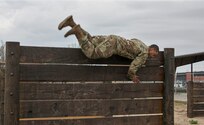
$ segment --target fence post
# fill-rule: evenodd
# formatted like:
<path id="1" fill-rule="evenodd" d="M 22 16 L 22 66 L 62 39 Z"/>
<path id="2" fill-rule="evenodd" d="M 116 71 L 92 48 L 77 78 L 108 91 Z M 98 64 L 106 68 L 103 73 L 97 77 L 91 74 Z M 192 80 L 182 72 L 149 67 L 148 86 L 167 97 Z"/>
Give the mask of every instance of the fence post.
<path id="1" fill-rule="evenodd" d="M 19 85 L 19 65 L 20 51 L 20 47 L 18 42 L 6 42 L 6 61 L 5 80 L 5 86 L 4 105 L 4 125 L 18 125 L 19 123 Z"/>
<path id="2" fill-rule="evenodd" d="M 165 48 L 164 51 L 164 67 L 165 73 L 164 88 L 163 105 L 163 125 L 174 125 L 174 90 L 175 68 L 175 64 L 174 49 L 172 48 Z"/>
<path id="3" fill-rule="evenodd" d="M 189 81 L 187 84 L 187 117 L 192 118 L 193 116 L 193 81 Z"/>
<path id="4" fill-rule="evenodd" d="M 4 76 L 0 76 L 0 125 L 3 125 L 4 121 L 4 84 L 5 82 L 4 83 L 4 79 L 5 81 Z"/>

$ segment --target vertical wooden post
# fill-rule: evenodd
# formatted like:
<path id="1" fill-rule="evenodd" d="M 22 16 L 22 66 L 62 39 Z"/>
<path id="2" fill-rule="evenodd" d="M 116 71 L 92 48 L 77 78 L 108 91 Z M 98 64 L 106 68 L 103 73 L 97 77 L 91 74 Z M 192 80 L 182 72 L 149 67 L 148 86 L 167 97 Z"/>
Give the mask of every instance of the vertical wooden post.
<path id="1" fill-rule="evenodd" d="M 189 81 L 187 84 L 187 117 L 192 118 L 193 116 L 193 81 Z"/>
<path id="2" fill-rule="evenodd" d="M 163 125 L 174 125 L 174 90 L 175 68 L 175 64 L 174 49 L 172 48 L 165 48 L 164 51 L 164 65 L 165 75 L 164 88 L 163 105 Z"/>
<path id="3" fill-rule="evenodd" d="M 0 76 L 0 125 L 3 125 L 4 121 L 4 84 L 5 82 L 4 83 L 4 79 L 5 81 L 4 76 Z"/>
<path id="4" fill-rule="evenodd" d="M 191 81 L 194 81 L 194 77 L 193 70 L 193 63 L 191 63 Z"/>
<path id="5" fill-rule="evenodd" d="M 5 87 L 4 106 L 4 125 L 18 125 L 19 123 L 19 65 L 20 51 L 20 47 L 18 42 L 6 42 L 6 62 L 5 81 Z"/>

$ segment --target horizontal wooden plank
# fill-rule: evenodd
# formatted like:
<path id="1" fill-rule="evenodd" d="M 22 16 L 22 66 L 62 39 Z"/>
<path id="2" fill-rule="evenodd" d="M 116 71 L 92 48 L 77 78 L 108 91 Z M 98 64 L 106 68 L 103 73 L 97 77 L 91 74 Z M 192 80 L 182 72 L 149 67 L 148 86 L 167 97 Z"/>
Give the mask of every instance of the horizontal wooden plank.
<path id="1" fill-rule="evenodd" d="M 193 101 L 196 102 L 204 102 L 204 96 L 202 97 L 193 97 Z"/>
<path id="2" fill-rule="evenodd" d="M 201 90 L 193 90 L 193 97 L 204 96 L 204 89 L 199 89 Z"/>
<path id="3" fill-rule="evenodd" d="M 57 100 L 37 101 L 21 101 L 20 104 L 20 117 L 22 118 L 43 117 L 53 117 L 72 116 L 105 116 L 118 115 L 139 114 L 147 114 L 162 113 L 162 99 L 146 99 L 134 100 L 128 99 L 130 100 L 103 100 L 98 100 L 63 100 L 61 101 Z"/>
<path id="4" fill-rule="evenodd" d="M 204 103 L 200 103 L 202 104 L 193 104 L 193 110 L 203 110 L 204 112 Z"/>
<path id="5" fill-rule="evenodd" d="M 116 56 L 116 55 L 106 59 L 98 59 L 92 60 L 94 59 L 88 59 L 83 53 L 80 48 L 62 48 L 44 47 L 34 47 L 22 46 L 21 49 L 21 57 L 20 62 L 23 63 L 60 63 L 79 64 L 130 64 L 132 60 L 118 56 Z M 150 65 L 163 65 L 163 60 L 164 60 L 163 56 L 163 52 L 160 52 L 158 57 L 153 59 L 149 58 L 146 64 L 147 66 Z"/>
<path id="6" fill-rule="evenodd" d="M 196 89 L 204 89 L 204 82 L 202 83 L 193 83 L 193 88 Z"/>
<path id="7" fill-rule="evenodd" d="M 125 81 L 129 80 L 127 77 L 127 72 L 129 67 L 123 66 L 88 66 L 68 65 L 21 65 L 20 68 L 20 77 L 21 81 Z M 145 67 L 140 69 L 139 70 L 137 74 L 138 74 L 140 78 L 140 80 L 149 81 L 162 81 L 164 78 L 164 74 L 163 67 Z"/>
<path id="8" fill-rule="evenodd" d="M 120 84 L 116 84 L 106 83 L 108 84 L 100 83 L 92 83 L 88 84 L 82 83 L 77 84 L 55 83 L 43 83 L 36 82 L 32 83 L 21 83 L 20 86 L 20 99 L 23 100 L 42 100 L 47 99 L 45 100 L 62 99 L 108 99 L 129 98 L 136 98 L 157 97 L 162 97 L 163 95 L 163 83 L 158 83 L 152 84 L 154 83 L 138 84 L 128 83 Z"/>
<path id="9" fill-rule="evenodd" d="M 138 116 L 122 117 L 118 117 L 102 118 L 84 119 L 75 119 L 69 120 L 71 119 L 52 120 L 37 120 L 33 121 L 29 120 L 29 121 L 24 120 L 20 120 L 20 125 L 97 125 L 95 124 L 100 125 L 162 125 L 162 116 L 158 115 L 156 116 Z"/>
<path id="10" fill-rule="evenodd" d="M 196 53 L 184 55 L 178 56 L 175 57 L 175 66 L 177 67 L 189 64 L 195 63 L 201 61 L 203 61 L 204 59 L 204 52 L 199 52 L 201 53 Z"/>
<path id="11" fill-rule="evenodd" d="M 204 111 L 193 111 L 193 117 L 203 117 L 204 115 Z"/>

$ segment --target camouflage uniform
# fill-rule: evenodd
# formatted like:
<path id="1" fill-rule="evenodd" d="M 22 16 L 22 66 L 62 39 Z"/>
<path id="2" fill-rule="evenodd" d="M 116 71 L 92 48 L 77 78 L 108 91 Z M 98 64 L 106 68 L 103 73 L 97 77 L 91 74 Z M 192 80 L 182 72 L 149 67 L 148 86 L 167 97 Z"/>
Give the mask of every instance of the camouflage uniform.
<path id="1" fill-rule="evenodd" d="M 79 43 L 83 52 L 87 57 L 92 59 L 103 58 L 107 58 L 113 55 L 117 55 L 131 59 L 133 59 L 133 61 L 132 61 L 128 71 L 128 76 L 131 80 L 134 74 L 135 76 L 137 71 L 143 64 L 144 64 L 148 56 L 148 47 L 141 41 L 137 39 L 134 39 L 128 40 L 119 36 L 114 35 L 104 36 L 96 36 L 90 37 L 90 36 L 86 31 L 86 33 L 85 37 L 80 40 Z"/>

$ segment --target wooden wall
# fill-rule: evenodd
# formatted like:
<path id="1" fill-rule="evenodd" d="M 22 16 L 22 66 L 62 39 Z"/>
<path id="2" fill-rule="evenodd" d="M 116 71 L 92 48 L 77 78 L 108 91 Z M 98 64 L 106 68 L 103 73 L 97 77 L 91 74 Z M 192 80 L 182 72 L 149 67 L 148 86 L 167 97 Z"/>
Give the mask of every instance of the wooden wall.
<path id="1" fill-rule="evenodd" d="M 25 125 L 29 124 L 36 125 L 40 124 L 43 125 L 93 125 L 97 123 L 97 125 L 154 125 L 174 125 L 173 110 L 173 95 L 174 73 L 174 49 L 165 49 L 164 52 L 160 52 L 158 58 L 151 59 L 149 58 L 144 66 L 138 72 L 141 81 L 145 81 L 145 83 L 137 84 L 130 83 L 126 76 L 131 60 L 117 56 L 106 59 L 91 60 L 84 56 L 80 49 L 43 47 L 34 47 L 20 46 L 18 42 L 6 42 L 6 61 L 6 83 L 5 88 L 4 125 Z M 115 81 L 121 81 L 116 83 Z"/>
<path id="2" fill-rule="evenodd" d="M 191 118 L 193 117 L 204 116 L 204 83 L 193 82 L 191 81 L 186 84 L 188 84 L 187 89 L 187 116 Z"/>

